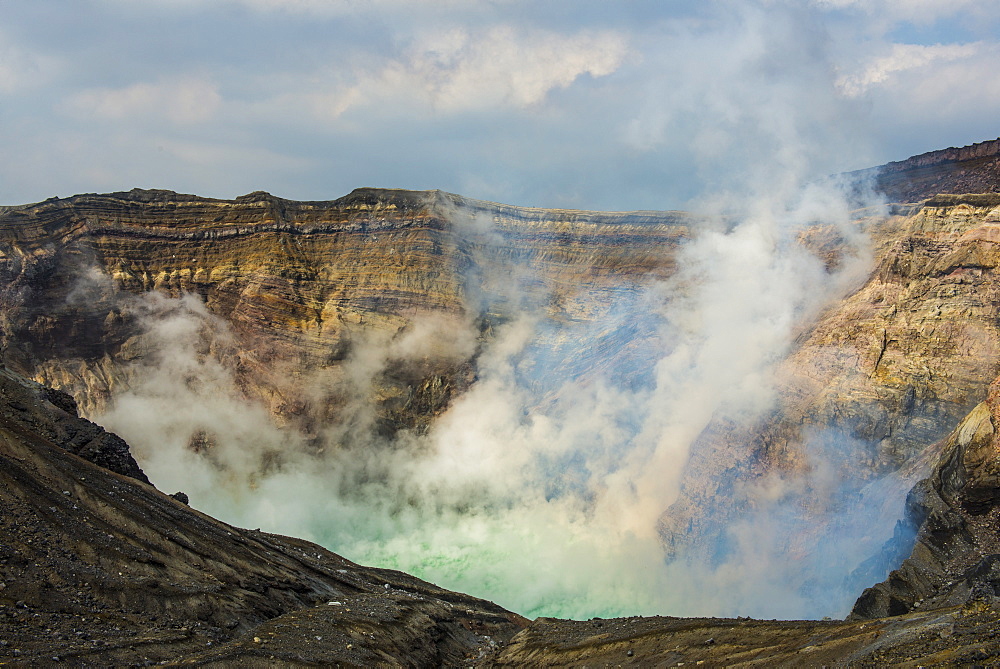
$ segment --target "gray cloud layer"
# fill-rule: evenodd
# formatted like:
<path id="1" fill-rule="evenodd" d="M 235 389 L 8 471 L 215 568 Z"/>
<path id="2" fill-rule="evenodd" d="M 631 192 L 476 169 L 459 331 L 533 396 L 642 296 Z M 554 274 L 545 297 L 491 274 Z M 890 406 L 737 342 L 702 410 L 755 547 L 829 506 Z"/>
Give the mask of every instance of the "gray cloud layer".
<path id="1" fill-rule="evenodd" d="M 427 2 L 320 0 L 75 0 L 7 0 L 0 10 L 0 143 L 7 157 L 0 169 L 0 203 L 14 204 L 81 192 L 160 187 L 225 198 L 262 188 L 295 199 L 327 199 L 363 185 L 444 190 L 516 204 L 606 209 L 675 208 L 744 176 L 756 161 L 797 161 L 794 170 L 812 176 L 874 164 L 928 150 L 996 137 L 1000 86 L 995 76 L 1000 8 L 988 0 L 942 3 L 919 0 L 864 2 L 845 0 L 653 3 L 545 2 Z M 810 148 L 793 156 L 776 153 L 774 135 L 791 133 Z"/>

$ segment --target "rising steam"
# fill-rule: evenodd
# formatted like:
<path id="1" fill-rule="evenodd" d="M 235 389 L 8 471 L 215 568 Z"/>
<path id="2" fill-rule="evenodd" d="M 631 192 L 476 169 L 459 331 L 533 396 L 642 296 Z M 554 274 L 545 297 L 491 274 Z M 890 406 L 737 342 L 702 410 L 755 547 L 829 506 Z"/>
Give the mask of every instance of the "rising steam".
<path id="1" fill-rule="evenodd" d="M 794 513 L 802 495 L 826 494 L 830 516 L 843 513 L 841 472 L 814 444 L 808 480 L 771 478 L 746 494 L 758 509 L 724 531 L 732 545 L 722 565 L 666 564 L 657 530 L 657 519 L 677 497 L 691 446 L 712 419 L 749 423 L 774 406 L 774 368 L 787 352 L 794 329 L 825 303 L 858 283 L 868 259 L 844 208 L 823 208 L 825 225 L 835 225 L 852 244 L 836 273 L 795 241 L 803 220 L 817 225 L 816 212 L 795 208 L 759 210 L 752 216 L 704 230 L 680 250 L 676 275 L 644 289 L 624 289 L 599 320 L 573 322 L 552 317 L 545 299 L 517 294 L 519 283 L 485 277 L 493 238 L 480 217 L 463 225 L 461 209 L 449 212 L 458 233 L 477 236 L 482 254 L 474 284 L 493 288 L 471 294 L 470 314 L 499 302 L 513 309 L 509 319 L 484 338 L 472 320 L 434 315 L 419 317 L 396 335 L 374 333 L 354 347 L 333 381 L 321 373 L 304 381 L 328 393 L 332 383 L 349 399 L 335 419 L 309 437 L 272 425 L 266 408 L 244 399 L 229 368 L 235 352 L 227 327 L 193 295 L 174 300 L 153 292 L 136 299 L 146 329 L 134 384 L 99 421 L 131 441 L 142 464 L 160 488 L 186 490 L 197 506 L 232 522 L 308 537 L 359 561 L 400 568 L 445 585 L 487 597 L 530 615 L 582 616 L 645 613 L 742 613 L 800 616 L 842 612 L 849 593 L 832 602 L 827 592 L 813 599 L 802 589 L 826 573 L 808 559 L 791 566 L 781 548 L 809 529 Z M 379 436 L 370 400 L 376 376 L 389 366 L 431 358 L 468 359 L 475 351 L 476 382 L 421 434 L 403 431 L 390 438 Z M 575 362 L 601 339 L 632 348 L 632 356 L 649 362 L 628 373 L 581 369 Z M 878 547 L 869 544 L 856 556 L 835 553 L 840 578 Z M 507 277 L 531 272 L 508 264 L 491 266 Z"/>
<path id="2" fill-rule="evenodd" d="M 678 497 L 693 444 L 713 419 L 749 425 L 775 406 L 775 372 L 797 333 L 825 305 L 860 284 L 871 262 L 867 246 L 850 219 L 851 199 L 833 183 L 808 183 L 816 154 L 838 143 L 834 76 L 812 46 L 815 26 L 799 34 L 803 16 L 778 4 L 770 10 L 741 10 L 712 29 L 698 28 L 677 43 L 718 63 L 719 76 L 700 88 L 694 72 L 674 71 L 685 103 L 635 120 L 631 142 L 663 138 L 671 118 L 691 119 L 694 107 L 708 116 L 696 137 L 707 146 L 698 163 L 704 173 L 735 174 L 731 161 L 753 178 L 730 181 L 731 190 L 694 203 L 705 221 L 677 256 L 677 273 L 668 280 L 621 290 L 596 320 L 555 319 L 544 291 L 531 282 L 531 266 L 484 261 L 500 238 L 491 218 L 450 211 L 456 234 L 474 240 L 482 256 L 470 275 L 464 318 L 437 314 L 417 318 L 398 334 L 360 340 L 333 377 L 320 370 L 302 383 L 348 398 L 337 418 L 305 435 L 273 426 L 266 409 L 242 397 L 227 361 L 234 356 L 226 326 L 191 295 L 178 300 L 150 294 L 141 299 L 148 355 L 139 360 L 135 383 L 99 421 L 128 440 L 147 473 L 161 489 L 187 491 L 194 505 L 231 522 L 310 538 L 357 561 L 399 568 L 444 585 L 490 599 L 527 615 L 715 614 L 799 617 L 845 614 L 857 592 L 835 588 L 891 534 L 899 498 L 850 480 L 844 461 L 855 446 L 837 433 L 806 436 L 807 473 L 769 476 L 742 491 L 754 508 L 718 531 L 726 545 L 718 564 L 666 562 L 657 527 L 661 515 Z M 475 361 L 475 383 L 422 433 L 403 431 L 388 439 L 377 431 L 369 402 L 374 377 L 392 365 L 447 356 Z M 804 228 L 831 226 L 845 242 L 843 260 L 831 270 L 797 241 Z M 596 346 L 610 344 L 630 355 L 615 371 L 580 364 Z M 479 330 L 478 317 L 490 309 L 506 316 L 488 335 Z M 795 65 L 785 78 L 774 67 L 785 59 Z M 883 518 L 872 521 L 870 508 L 885 504 Z M 711 48 L 725 40 L 730 58 Z"/>

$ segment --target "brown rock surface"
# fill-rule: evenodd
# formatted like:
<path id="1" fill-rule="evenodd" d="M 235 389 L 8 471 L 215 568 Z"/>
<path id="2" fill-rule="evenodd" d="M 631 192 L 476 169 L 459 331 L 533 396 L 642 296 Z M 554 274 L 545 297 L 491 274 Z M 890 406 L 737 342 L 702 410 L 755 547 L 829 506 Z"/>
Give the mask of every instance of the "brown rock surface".
<path id="1" fill-rule="evenodd" d="M 1000 659 L 1000 607 L 981 602 L 972 605 L 871 621 L 764 621 L 745 619 L 670 618 L 658 617 L 578 621 L 540 619 L 516 636 L 488 662 L 487 666 L 618 666 L 799 667 L 861 667 L 988 666 Z"/>
<path id="2" fill-rule="evenodd" d="M 1000 416 L 1000 378 L 992 384 L 987 400 L 976 406 L 944 442 L 944 451 L 932 474 L 913 489 L 908 499 L 907 520 L 917 531 L 916 542 L 910 555 L 885 581 L 867 589 L 855 605 L 851 616 L 858 619 L 900 614 L 918 609 L 934 609 L 1000 597 L 1000 437 L 996 428 Z"/>
<path id="3" fill-rule="evenodd" d="M 216 342 L 247 396 L 264 402 L 275 416 L 307 426 L 341 410 L 348 399 L 334 390 L 319 398 L 302 393 L 302 373 L 328 369 L 335 387 L 341 362 L 366 338 L 399 332 L 419 314 L 439 314 L 459 321 L 472 320 L 482 334 L 511 313 L 510 299 L 539 299 L 550 314 L 565 319 L 595 319 L 612 306 L 617 292 L 671 272 L 672 250 L 686 234 L 690 216 L 677 212 L 600 213 L 519 208 L 471 200 L 443 193 L 362 189 L 330 202 L 292 202 L 258 192 L 227 202 L 158 190 L 83 196 L 0 210 L 0 345 L 7 364 L 38 380 L 75 394 L 87 416 L 104 409 L 111 396 L 130 386 L 131 362 L 149 353 L 139 306 L 129 297 L 154 290 L 177 296 L 184 292 L 200 295 L 211 313 L 224 319 L 235 341 Z M 386 370 L 376 389 L 387 430 L 426 422 L 469 382 L 467 359 L 450 357 L 447 351 L 415 368 Z"/>
<path id="4" fill-rule="evenodd" d="M 734 476 L 743 482 L 763 481 L 777 472 L 808 472 L 813 465 L 808 456 L 810 446 L 841 454 L 841 477 L 862 482 L 899 470 L 901 491 L 927 474 L 938 456 L 935 447 L 985 396 L 1000 363 L 1000 247 L 991 235 L 1000 218 L 1000 195 L 942 196 L 896 210 L 887 218 L 859 219 L 874 243 L 874 269 L 860 288 L 829 307 L 798 338 L 789 356 L 778 367 L 778 402 L 771 416 L 749 427 L 717 422 L 710 426 L 695 445 L 681 498 L 662 517 L 663 534 L 670 548 L 679 554 L 691 550 L 703 558 L 712 552 L 721 522 L 754 507 L 748 486 L 732 488 Z M 829 501 L 816 494 L 817 512 Z"/>
<path id="5" fill-rule="evenodd" d="M 890 202 L 916 202 L 940 194 L 990 193 L 1000 191 L 1000 138 L 965 146 L 932 151 L 878 167 L 855 172 L 848 175 L 861 179 L 871 179 L 875 188 L 886 195 Z"/>
<path id="6" fill-rule="evenodd" d="M 134 478 L 148 484 L 149 480 L 134 459 L 127 444 L 118 436 L 89 421 L 78 417 L 76 404 L 73 398 L 66 393 L 36 384 L 0 367 L 0 392 L 10 399 L 0 407 L 0 413 L 7 424 L 22 431 L 38 434 L 70 452 L 116 473 Z"/>

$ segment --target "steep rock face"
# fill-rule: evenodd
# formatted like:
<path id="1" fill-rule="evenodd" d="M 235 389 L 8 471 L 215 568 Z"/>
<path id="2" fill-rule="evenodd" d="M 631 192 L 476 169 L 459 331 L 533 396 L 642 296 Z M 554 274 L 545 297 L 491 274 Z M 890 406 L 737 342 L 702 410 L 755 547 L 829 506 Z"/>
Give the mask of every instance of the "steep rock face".
<path id="1" fill-rule="evenodd" d="M 853 437 L 876 446 L 874 469 L 895 466 L 943 436 L 982 396 L 997 367 L 1000 333 L 996 325 L 1000 306 L 1000 247 L 991 235 L 1000 220 L 1000 197 L 969 197 L 930 199 L 909 215 L 896 215 L 867 228 L 875 245 L 876 267 L 864 286 L 828 311 L 811 330 L 784 365 L 789 382 L 783 394 L 796 398 L 815 396 L 808 411 L 817 421 L 848 429 Z M 850 396 L 856 409 L 844 408 L 843 398 Z"/>
<path id="2" fill-rule="evenodd" d="M 148 484 L 149 480 L 134 459 L 127 444 L 118 436 L 78 416 L 75 400 L 67 393 L 36 384 L 0 367 L 0 393 L 8 400 L 0 406 L 0 415 L 7 425 L 21 430 L 38 434 L 76 455 L 116 473 L 133 478 Z"/>
<path id="3" fill-rule="evenodd" d="M 880 167 L 855 172 L 850 175 L 861 180 L 872 180 L 875 188 L 886 195 L 891 202 L 916 202 L 940 194 L 990 193 L 1000 191 L 1000 138 L 963 147 L 953 147 L 917 155 L 902 161 L 891 162 Z"/>
<path id="4" fill-rule="evenodd" d="M 969 603 L 975 599 L 1000 597 L 1000 438 L 996 427 L 1000 418 L 1000 382 L 999 378 L 992 384 L 987 400 L 976 406 L 947 439 L 941 459 L 930 476 L 914 487 L 907 500 L 907 522 L 918 530 L 913 552 L 885 581 L 867 589 L 858 600 L 852 612 L 852 618 L 859 619 L 897 615 L 917 609 L 930 610 Z"/>
<path id="5" fill-rule="evenodd" d="M 130 363 L 147 355 L 150 348 L 140 305 L 131 297 L 155 290 L 175 296 L 188 292 L 201 296 L 210 313 L 223 319 L 233 339 L 218 335 L 209 348 L 228 361 L 246 395 L 264 402 L 279 420 L 298 421 L 306 431 L 341 411 L 348 399 L 343 391 L 303 394 L 305 370 L 327 369 L 326 389 L 343 383 L 342 364 L 364 341 L 401 332 L 419 315 L 434 314 L 459 324 L 470 321 L 484 336 L 518 306 L 510 301 L 535 300 L 554 318 L 597 320 L 621 293 L 672 271 L 672 250 L 686 235 L 690 217 L 679 213 L 638 212 L 614 214 L 526 209 L 469 200 L 443 193 L 362 189 L 331 202 L 291 202 L 258 192 L 226 202 L 156 190 L 81 196 L 0 211 L 0 292 L 3 357 L 11 367 L 74 394 L 88 415 L 105 408 L 110 397 L 130 385 Z M 381 402 L 380 419 L 388 430 L 425 423 L 470 381 L 469 351 L 431 350 L 419 363 L 385 370 L 373 392 Z"/>
<path id="6" fill-rule="evenodd" d="M 820 460 L 834 465 L 833 477 L 861 483 L 897 470 L 901 479 L 896 485 L 903 491 L 928 472 L 938 455 L 935 447 L 985 395 L 1000 363 L 1000 236 L 1000 195 L 938 196 L 919 205 L 899 207 L 887 218 L 860 220 L 873 242 L 875 268 L 861 287 L 829 308 L 799 336 L 791 355 L 778 366 L 778 401 L 772 414 L 750 427 L 717 422 L 709 427 L 694 447 L 684 491 L 662 519 L 662 532 L 669 548 L 679 554 L 692 551 L 703 558 L 717 550 L 717 529 L 724 520 L 753 509 L 752 493 L 776 474 L 808 476 L 815 463 L 809 453 L 822 453 Z M 814 497 L 817 512 L 830 502 L 820 491 Z M 797 537 L 806 547 L 813 537 Z M 738 480 L 751 485 L 732 485 Z"/>

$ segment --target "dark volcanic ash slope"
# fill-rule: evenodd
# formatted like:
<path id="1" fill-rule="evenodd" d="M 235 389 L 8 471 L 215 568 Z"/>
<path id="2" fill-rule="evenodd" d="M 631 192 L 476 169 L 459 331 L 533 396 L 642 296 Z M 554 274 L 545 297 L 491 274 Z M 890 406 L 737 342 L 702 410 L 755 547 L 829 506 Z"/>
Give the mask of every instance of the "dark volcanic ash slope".
<path id="1" fill-rule="evenodd" d="M 561 667 L 598 666 L 672 667 L 687 666 L 726 667 L 858 667 L 993 666 L 1000 658 L 1000 605 L 979 600 L 971 605 L 869 621 L 764 621 L 760 620 L 650 617 L 581 621 L 539 619 L 513 639 L 489 661 L 487 666 L 510 667 L 539 666 Z"/>
<path id="2" fill-rule="evenodd" d="M 75 417 L 65 397 L 0 368 L 0 663 L 27 666 L 111 666 L 163 664 L 209 666 L 607 666 L 875 666 L 990 663 L 1000 659 L 1000 609 L 982 597 L 963 607 L 912 613 L 890 619 L 842 622 L 653 618 L 569 621 L 544 618 L 531 623 L 488 602 L 441 589 L 398 572 L 361 567 L 306 541 L 229 526 L 191 509 L 136 478 L 113 472 L 72 454 L 74 433 L 107 434 Z M 116 451 L 120 464 L 129 462 L 128 449 Z"/>
<path id="3" fill-rule="evenodd" d="M 198 512 L 147 484 L 123 442 L 77 416 L 67 398 L 0 368 L 0 661 L 36 666 L 56 661 L 102 666 L 190 661 L 246 666 L 247 662 L 368 666 L 378 663 L 430 666 L 459 664 L 482 654 L 523 627 L 525 620 L 488 602 L 441 589 L 398 572 L 361 567 L 309 542 L 233 527 Z M 82 458 L 86 457 L 119 470 L 114 472 Z"/>

